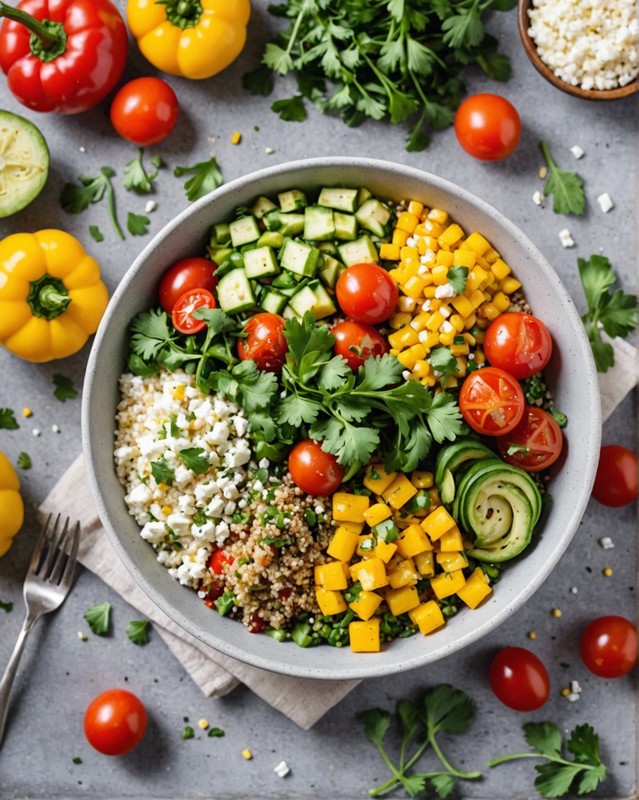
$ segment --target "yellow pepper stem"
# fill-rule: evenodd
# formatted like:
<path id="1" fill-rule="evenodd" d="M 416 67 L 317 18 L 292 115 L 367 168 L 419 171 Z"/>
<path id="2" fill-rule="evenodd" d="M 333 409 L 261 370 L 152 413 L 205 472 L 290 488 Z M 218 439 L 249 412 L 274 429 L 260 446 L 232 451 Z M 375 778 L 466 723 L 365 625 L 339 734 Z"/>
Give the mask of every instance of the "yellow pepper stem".
<path id="1" fill-rule="evenodd" d="M 174 25 L 182 29 L 193 27 L 199 23 L 203 10 L 201 3 L 197 0 L 159 0 L 159 4 L 166 4 L 166 11 L 167 19 Z"/>
<path id="2" fill-rule="evenodd" d="M 46 274 L 34 281 L 30 282 L 30 289 L 27 301 L 34 316 L 40 317 L 50 321 L 65 311 L 71 300 L 62 281 Z"/>

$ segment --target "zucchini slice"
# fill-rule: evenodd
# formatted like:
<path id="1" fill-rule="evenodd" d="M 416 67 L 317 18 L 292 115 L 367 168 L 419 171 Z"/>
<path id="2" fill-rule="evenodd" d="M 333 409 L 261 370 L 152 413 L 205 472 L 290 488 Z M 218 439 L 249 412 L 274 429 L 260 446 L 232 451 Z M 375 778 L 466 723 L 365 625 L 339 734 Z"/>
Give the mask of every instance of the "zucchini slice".
<path id="1" fill-rule="evenodd" d="M 37 127 L 27 119 L 6 110 L 0 110 L 0 218 L 6 218 L 22 210 L 40 194 L 47 180 L 50 162 L 49 152 L 45 139 Z"/>

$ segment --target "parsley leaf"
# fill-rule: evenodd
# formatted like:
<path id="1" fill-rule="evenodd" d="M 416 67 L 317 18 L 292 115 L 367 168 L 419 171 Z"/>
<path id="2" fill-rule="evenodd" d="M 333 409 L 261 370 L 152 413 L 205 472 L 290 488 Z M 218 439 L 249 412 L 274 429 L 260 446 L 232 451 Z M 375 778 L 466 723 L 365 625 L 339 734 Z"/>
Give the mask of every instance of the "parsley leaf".
<path id="1" fill-rule="evenodd" d="M 266 65 L 262 65 L 243 75 L 242 80 L 242 87 L 254 95 L 265 96 L 270 95 L 273 90 L 273 79 L 271 70 Z"/>
<path id="2" fill-rule="evenodd" d="M 140 645 L 144 645 L 148 643 L 148 628 L 150 623 L 149 620 L 138 620 L 134 621 L 131 621 L 127 627 L 126 634 L 129 639 L 133 644 Z"/>
<path id="3" fill-rule="evenodd" d="M 587 260 L 578 258 L 578 269 L 589 310 L 582 318 L 592 349 L 596 367 L 599 372 L 605 372 L 614 365 L 614 351 L 611 344 L 602 339 L 601 330 L 611 337 L 627 337 L 638 325 L 638 307 L 636 295 L 624 293 L 621 289 L 611 292 L 617 278 L 608 258 L 603 255 L 594 254 Z"/>
<path id="4" fill-rule="evenodd" d="M 153 182 L 158 174 L 158 169 L 149 174 L 144 167 L 143 160 L 144 150 L 140 147 L 138 150 L 137 156 L 130 161 L 125 165 L 123 186 L 128 191 L 133 191 L 138 194 L 148 194 L 154 191 Z"/>
<path id="5" fill-rule="evenodd" d="M 447 281 L 453 288 L 456 294 L 463 294 L 466 287 L 466 283 L 469 271 L 468 267 L 458 266 L 453 266 L 448 270 L 447 277 Z"/>
<path id="6" fill-rule="evenodd" d="M 221 728 L 217 727 L 212 727 L 208 732 L 208 737 L 224 737 L 225 733 Z"/>
<path id="7" fill-rule="evenodd" d="M 25 470 L 29 470 L 32 466 L 32 461 L 30 457 L 27 453 L 23 451 L 19 455 L 16 463 L 17 463 L 18 468 Z"/>
<path id="8" fill-rule="evenodd" d="M 15 413 L 13 409 L 7 408 L 0 408 L 0 429 L 14 430 L 19 428 L 19 424 L 15 418 Z"/>
<path id="9" fill-rule="evenodd" d="M 194 738 L 195 734 L 193 727 L 189 725 L 186 725 L 181 734 L 181 738 L 185 740 Z"/>
<path id="10" fill-rule="evenodd" d="M 279 118 L 285 121 L 295 121 L 299 122 L 304 121 L 307 117 L 307 112 L 302 98 L 299 94 L 292 97 L 276 101 L 271 105 L 271 109 L 278 114 Z"/>
<path id="11" fill-rule="evenodd" d="M 53 374 L 53 381 L 55 385 L 54 396 L 63 403 L 68 399 L 73 399 L 78 396 L 78 392 L 74 387 L 71 379 L 61 374 Z"/>
<path id="12" fill-rule="evenodd" d="M 131 330 L 133 334 L 130 345 L 132 352 L 147 360 L 151 360 L 157 357 L 162 348 L 174 341 L 174 337 L 169 327 L 169 319 L 167 313 L 160 309 L 151 309 L 137 315 L 131 323 Z"/>
<path id="13" fill-rule="evenodd" d="M 106 196 L 110 219 L 117 235 L 121 239 L 125 238 L 117 218 L 115 203 L 115 196 L 111 179 L 116 175 L 115 170 L 110 167 L 102 167 L 98 176 L 94 177 L 80 176 L 80 185 L 69 183 L 64 185 L 60 198 L 62 208 L 69 213 L 80 213 L 88 208 L 92 204 L 98 203 Z"/>
<path id="14" fill-rule="evenodd" d="M 553 160 L 546 142 L 540 141 L 539 146 L 549 168 L 549 172 L 544 185 L 543 192 L 544 196 L 553 195 L 553 212 L 560 214 L 570 214 L 583 215 L 585 208 L 585 196 L 582 178 L 576 173 L 563 170 L 557 167 Z"/>
<path id="15" fill-rule="evenodd" d="M 97 635 L 104 635 L 109 631 L 111 604 L 107 602 L 92 606 L 86 609 L 84 613 L 84 617 L 93 633 Z"/>
<path id="16" fill-rule="evenodd" d="M 13 602 L 8 602 L 0 601 L 0 609 L 1 609 L 8 613 L 12 611 L 13 607 Z"/>
<path id="17" fill-rule="evenodd" d="M 223 177 L 216 159 L 213 155 L 208 161 L 199 162 L 191 166 L 176 166 L 173 173 L 175 177 L 181 177 L 185 175 L 193 175 L 185 182 L 184 187 L 188 200 L 192 202 L 210 193 L 223 184 Z"/>
<path id="18" fill-rule="evenodd" d="M 104 241 L 104 236 L 101 231 L 98 225 L 89 225 L 89 232 L 92 238 L 98 243 Z"/>
<path id="19" fill-rule="evenodd" d="M 456 359 L 449 348 L 442 346 L 438 346 L 431 351 L 427 359 L 435 371 L 439 373 L 442 382 L 456 371 L 458 366 Z"/>
<path id="20" fill-rule="evenodd" d="M 180 450 L 179 454 L 187 467 L 189 469 L 197 475 L 205 474 L 210 467 L 210 463 L 208 457 L 201 455 L 205 452 L 203 448 L 197 447 L 191 447 Z"/>
<path id="21" fill-rule="evenodd" d="M 139 236 L 148 234 L 148 226 L 150 222 L 149 218 L 143 215 L 139 215 L 129 211 L 127 218 L 127 228 L 130 234 Z"/>
<path id="22" fill-rule="evenodd" d="M 151 468 L 153 477 L 158 485 L 160 484 L 164 484 L 168 486 L 172 486 L 175 477 L 175 473 L 173 469 L 164 458 L 162 458 L 151 462 Z"/>

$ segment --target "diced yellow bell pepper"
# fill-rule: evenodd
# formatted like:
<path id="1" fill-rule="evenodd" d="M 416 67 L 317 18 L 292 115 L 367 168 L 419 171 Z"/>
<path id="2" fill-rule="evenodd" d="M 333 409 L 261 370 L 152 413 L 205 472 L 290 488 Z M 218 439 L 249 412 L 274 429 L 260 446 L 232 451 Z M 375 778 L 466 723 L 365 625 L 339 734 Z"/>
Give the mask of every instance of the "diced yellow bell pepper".
<path id="1" fill-rule="evenodd" d="M 414 556 L 414 563 L 421 577 L 431 577 L 435 574 L 434 553 L 433 551 L 425 551 Z"/>
<path id="2" fill-rule="evenodd" d="M 400 508 L 416 494 L 417 490 L 410 481 L 404 474 L 399 473 L 395 479 L 382 493 L 383 499 L 391 506 L 396 509 Z"/>
<path id="3" fill-rule="evenodd" d="M 381 259 L 386 260 L 390 260 L 395 261 L 399 260 L 400 254 L 400 249 L 399 245 L 390 243 L 381 243 L 379 253 Z"/>
<path id="4" fill-rule="evenodd" d="M 372 557 L 353 564 L 350 568 L 351 580 L 360 582 L 364 590 L 368 591 L 372 591 L 387 585 L 389 581 L 386 572 L 386 568 L 384 563 L 381 558 L 376 557 Z"/>
<path id="5" fill-rule="evenodd" d="M 433 473 L 428 471 L 423 471 L 415 470 L 411 475 L 411 481 L 414 486 L 419 489 L 428 488 L 432 487 L 433 483 Z"/>
<path id="6" fill-rule="evenodd" d="M 397 551 L 397 545 L 394 543 L 389 543 L 379 540 L 373 551 L 373 556 L 380 558 L 385 564 L 388 563 Z"/>
<path id="7" fill-rule="evenodd" d="M 465 577 L 462 569 L 450 572 L 440 573 L 430 579 L 431 588 L 438 599 L 442 599 L 458 592 L 465 585 Z"/>
<path id="8" fill-rule="evenodd" d="M 379 652 L 381 647 L 380 642 L 380 617 L 374 617 L 366 621 L 354 621 L 349 624 L 349 631 L 350 647 L 353 652 Z"/>
<path id="9" fill-rule="evenodd" d="M 385 503 L 375 503 L 363 512 L 365 521 L 370 527 L 374 527 L 376 525 L 392 516 L 392 511 Z"/>
<path id="10" fill-rule="evenodd" d="M 439 606 L 434 600 L 430 600 L 407 613 L 413 623 L 417 625 L 422 634 L 428 634 L 445 625 L 445 619 Z"/>
<path id="11" fill-rule="evenodd" d="M 422 527 L 428 535 L 431 541 L 436 541 L 447 531 L 455 525 L 455 521 L 445 508 L 444 506 L 439 506 L 434 510 L 421 523 Z"/>
<path id="12" fill-rule="evenodd" d="M 492 589 L 485 574 L 478 566 L 468 578 L 463 586 L 456 592 L 463 602 L 471 608 L 475 608 L 492 593 Z"/>
<path id="13" fill-rule="evenodd" d="M 349 574 L 348 567 L 345 562 L 337 561 L 334 561 L 314 566 L 314 579 L 316 585 L 328 590 L 338 591 L 346 589 L 348 585 L 348 576 Z"/>
<path id="14" fill-rule="evenodd" d="M 347 610 L 347 605 L 341 593 L 337 591 L 328 590 L 320 586 L 316 586 L 315 591 L 316 599 L 319 607 L 322 614 L 328 616 L 340 613 Z"/>
<path id="15" fill-rule="evenodd" d="M 458 527 L 455 525 L 439 537 L 439 543 L 441 551 L 460 551 L 464 550 L 462 537 Z"/>
<path id="16" fill-rule="evenodd" d="M 420 577 L 417 571 L 414 563 L 412 559 L 408 558 L 395 562 L 388 572 L 388 581 L 393 589 L 399 588 L 405 586 L 414 586 Z"/>
<path id="17" fill-rule="evenodd" d="M 445 572 L 450 572 L 466 568 L 468 565 L 468 560 L 463 552 L 440 550 L 435 556 L 437 562 Z"/>
<path id="18" fill-rule="evenodd" d="M 361 533 L 365 526 L 364 520 L 360 522 L 356 522 L 348 521 L 344 520 L 339 522 L 339 528 L 343 528 L 357 535 Z"/>
<path id="19" fill-rule="evenodd" d="M 425 532 L 419 524 L 412 524 L 401 533 L 397 541 L 397 549 L 400 555 L 404 558 L 409 558 L 425 551 L 432 550 L 432 545 L 428 537 Z"/>
<path id="20" fill-rule="evenodd" d="M 405 586 L 396 589 L 392 589 L 387 591 L 384 598 L 392 614 L 396 616 L 407 612 L 416 607 L 420 604 L 419 595 L 415 586 Z"/>
<path id="21" fill-rule="evenodd" d="M 364 621 L 370 619 L 376 611 L 382 601 L 382 597 L 374 592 L 361 590 L 357 599 L 349 604 L 349 608 L 352 610 Z"/>
<path id="22" fill-rule="evenodd" d="M 335 532 L 327 549 L 327 554 L 332 557 L 340 561 L 346 562 L 350 561 L 354 554 L 358 544 L 358 534 L 350 530 L 343 525 L 340 525 Z"/>
<path id="23" fill-rule="evenodd" d="M 333 496 L 332 511 L 334 520 L 361 523 L 365 522 L 364 515 L 364 511 L 369 507 L 369 497 L 365 495 L 358 495 L 342 492 L 336 492 Z"/>
<path id="24" fill-rule="evenodd" d="M 369 464 L 366 469 L 366 474 L 363 482 L 364 486 L 376 495 L 381 495 L 393 482 L 397 476 L 396 472 L 387 473 L 382 464 Z"/>

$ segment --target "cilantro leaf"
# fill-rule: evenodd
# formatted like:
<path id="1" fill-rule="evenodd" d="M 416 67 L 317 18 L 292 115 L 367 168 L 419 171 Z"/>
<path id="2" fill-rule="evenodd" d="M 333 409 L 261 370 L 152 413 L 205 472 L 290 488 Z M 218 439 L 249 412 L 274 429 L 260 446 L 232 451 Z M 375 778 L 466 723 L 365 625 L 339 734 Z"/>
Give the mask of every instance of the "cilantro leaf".
<path id="1" fill-rule="evenodd" d="M 138 194 L 148 194 L 154 191 L 153 182 L 158 174 L 157 170 L 149 174 L 146 170 L 143 164 L 143 158 L 144 150 L 140 147 L 136 156 L 125 165 L 123 186 L 128 191 L 132 191 Z"/>
<path id="2" fill-rule="evenodd" d="M 453 266 L 448 270 L 447 277 L 447 281 L 453 288 L 456 294 L 461 294 L 465 291 L 467 278 L 469 271 L 468 267 L 458 266 Z"/>
<path id="3" fill-rule="evenodd" d="M 168 343 L 174 341 L 174 337 L 169 327 L 169 319 L 167 313 L 160 309 L 152 309 L 139 313 L 133 320 L 130 327 L 133 334 L 130 341 L 131 351 L 148 361 L 157 357 L 161 349 Z"/>
<path id="4" fill-rule="evenodd" d="M 271 104 L 271 109 L 278 114 L 279 118 L 285 121 L 292 121 L 301 122 L 307 119 L 307 112 L 301 95 L 295 95 L 289 98 L 277 100 Z"/>
<path id="5" fill-rule="evenodd" d="M 208 734 L 207 732 L 208 737 L 221 737 L 225 736 L 225 733 L 221 728 L 217 727 L 213 727 L 209 729 Z"/>
<path id="6" fill-rule="evenodd" d="M 352 378 L 352 371 L 347 362 L 342 356 L 335 356 L 320 368 L 318 375 L 318 383 L 321 388 L 327 391 L 332 391 L 338 389 L 346 383 L 348 378 Z"/>
<path id="7" fill-rule="evenodd" d="M 129 212 L 127 218 L 127 230 L 133 235 L 140 236 L 148 234 L 148 226 L 151 220 L 146 216 L 136 214 L 132 212 Z"/>
<path id="8" fill-rule="evenodd" d="M 535 770 L 539 773 L 534 782 L 535 787 L 542 796 L 548 798 L 554 798 L 563 796 L 569 792 L 574 780 L 579 774 L 581 770 L 578 765 L 567 765 L 554 762 L 544 764 L 536 765 Z"/>
<path id="9" fill-rule="evenodd" d="M 335 339 L 326 326 L 318 326 L 310 312 L 306 312 L 301 321 L 291 317 L 286 323 L 284 333 L 288 343 L 287 364 L 294 366 L 299 365 L 306 353 L 315 352 L 331 352 Z"/>
<path id="10" fill-rule="evenodd" d="M 484 29 L 478 9 L 476 4 L 467 9 L 461 8 L 458 14 L 454 14 L 443 21 L 442 26 L 444 33 L 443 41 L 453 49 L 470 48 L 477 46 L 482 40 L 484 36 Z"/>
<path id="11" fill-rule="evenodd" d="M 260 410 L 267 408 L 278 389 L 277 378 L 274 373 L 260 371 L 253 360 L 248 360 L 234 366 L 230 374 L 236 379 L 241 398 L 242 405 L 248 415 Z"/>
<path id="12" fill-rule="evenodd" d="M 104 635 L 109 631 L 110 620 L 111 604 L 107 602 L 94 605 L 85 610 L 84 617 L 93 633 L 97 635 Z"/>
<path id="13" fill-rule="evenodd" d="M 441 773 L 430 777 L 430 782 L 437 793 L 438 797 L 443 798 L 448 797 L 453 791 L 455 783 L 455 775 L 445 773 Z"/>
<path id="14" fill-rule="evenodd" d="M 161 484 L 165 484 L 172 487 L 175 476 L 175 473 L 173 469 L 164 458 L 162 458 L 151 462 L 151 468 L 153 477 L 158 485 Z"/>
<path id="15" fill-rule="evenodd" d="M 186 740 L 194 738 L 195 734 L 193 727 L 189 725 L 186 725 L 183 730 L 181 736 L 182 739 Z"/>
<path id="16" fill-rule="evenodd" d="M 271 94 L 274 86 L 273 81 L 272 72 L 266 65 L 261 65 L 242 76 L 242 87 L 254 95 L 267 96 Z"/>
<path id="17" fill-rule="evenodd" d="M 356 426 L 346 421 L 333 418 L 315 423 L 309 431 L 311 438 L 321 441 L 324 450 L 336 456 L 340 464 L 351 465 L 358 462 L 363 464 L 367 463 L 375 452 L 379 444 L 379 433 L 376 429 Z"/>
<path id="18" fill-rule="evenodd" d="M 192 447 L 188 448 L 184 448 L 178 452 L 185 464 L 194 474 L 199 475 L 203 474 L 208 471 L 210 467 L 210 463 L 208 457 L 201 455 L 205 452 L 203 448 L 199 447 Z"/>
<path id="19" fill-rule="evenodd" d="M 53 374 L 53 381 L 55 386 L 54 395 L 59 401 L 64 402 L 68 399 L 73 399 L 78 396 L 78 392 L 74 387 L 71 379 L 61 374 Z"/>
<path id="20" fill-rule="evenodd" d="M 523 728 L 525 740 L 533 749 L 542 754 L 551 757 L 561 755 L 562 739 L 562 734 L 558 727 L 552 723 L 546 722 L 539 723 L 528 723 L 524 724 Z"/>
<path id="21" fill-rule="evenodd" d="M 16 464 L 17 463 L 18 468 L 25 470 L 29 470 L 32 466 L 32 462 L 31 457 L 24 451 L 19 454 Z"/>
<path id="22" fill-rule="evenodd" d="M 466 731 L 474 714 L 475 706 L 471 698 L 462 691 L 455 689 L 450 684 L 442 684 L 426 692 L 423 703 L 424 719 L 428 730 L 433 736 L 440 731 L 456 734 L 460 734 Z"/>
<path id="23" fill-rule="evenodd" d="M 184 187 L 188 200 L 192 202 L 200 198 L 205 196 L 223 184 L 223 177 L 214 155 L 207 161 L 199 162 L 191 166 L 176 166 L 173 173 L 175 177 L 181 177 L 185 175 L 193 175 L 185 182 Z"/>
<path id="24" fill-rule="evenodd" d="M 458 405 L 452 395 L 446 392 L 440 392 L 432 398 L 429 406 L 423 410 L 428 420 L 428 424 L 435 440 L 440 443 L 446 440 L 453 440 L 466 430 Z"/>
<path id="25" fill-rule="evenodd" d="M 104 241 L 104 236 L 101 231 L 98 225 L 89 225 L 89 232 L 92 238 L 98 243 Z"/>
<path id="26" fill-rule="evenodd" d="M 293 61 L 289 53 L 274 43 L 268 43 L 265 48 L 262 60 L 265 65 L 273 71 L 283 75 L 289 72 L 293 69 Z"/>
<path id="27" fill-rule="evenodd" d="M 449 376 L 456 372 L 458 366 L 456 358 L 452 353 L 449 348 L 443 346 L 439 346 L 430 351 L 427 359 L 435 371 L 439 373 L 441 382 Z"/>
<path id="28" fill-rule="evenodd" d="M 6 602 L 0 601 L 0 609 L 1 609 L 8 613 L 12 611 L 13 609 L 13 602 Z"/>
<path id="29" fill-rule="evenodd" d="M 548 165 L 549 171 L 543 189 L 544 196 L 553 195 L 553 212 L 560 214 L 570 214 L 583 215 L 585 208 L 585 196 L 582 178 L 576 173 L 563 170 L 557 167 L 551 156 L 547 143 L 542 140 L 539 144 L 542 153 Z"/>
<path id="30" fill-rule="evenodd" d="M 303 423 L 307 424 L 311 424 L 315 422 L 322 407 L 320 403 L 293 394 L 288 396 L 280 403 L 278 411 L 278 422 L 287 423 L 299 428 Z"/>
<path id="31" fill-rule="evenodd" d="M 362 722 L 364 726 L 364 732 L 369 741 L 377 746 L 381 745 L 385 735 L 391 724 L 391 717 L 390 713 L 379 708 L 375 708 L 360 713 L 358 717 Z"/>
<path id="32" fill-rule="evenodd" d="M 111 179 L 116 175 L 115 170 L 110 167 L 102 167 L 98 176 L 94 177 L 80 176 L 78 184 L 68 183 L 64 185 L 60 198 L 62 208 L 69 213 L 80 213 L 88 208 L 92 204 L 98 203 L 106 196 L 110 219 L 116 233 L 121 240 L 125 238 L 117 218 L 115 203 L 115 196 Z"/>
<path id="33" fill-rule="evenodd" d="M 7 408 L 0 408 L 0 429 L 14 430 L 20 427 L 15 417 L 15 413 L 13 409 Z"/>
<path id="34" fill-rule="evenodd" d="M 399 382 L 402 378 L 403 367 L 396 357 L 387 353 L 381 356 L 377 356 L 367 359 L 361 369 L 357 386 L 358 392 L 374 392 L 385 387 Z"/>
<path id="35" fill-rule="evenodd" d="M 148 628 L 150 624 L 149 620 L 138 620 L 134 621 L 131 621 L 127 627 L 126 634 L 129 639 L 133 644 L 140 645 L 144 645 L 148 643 Z"/>

